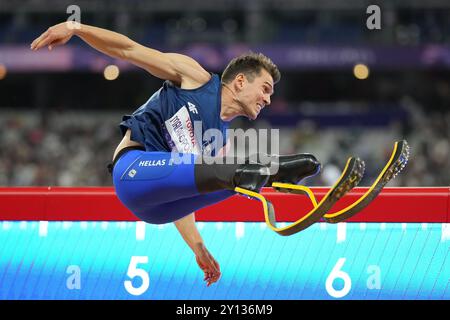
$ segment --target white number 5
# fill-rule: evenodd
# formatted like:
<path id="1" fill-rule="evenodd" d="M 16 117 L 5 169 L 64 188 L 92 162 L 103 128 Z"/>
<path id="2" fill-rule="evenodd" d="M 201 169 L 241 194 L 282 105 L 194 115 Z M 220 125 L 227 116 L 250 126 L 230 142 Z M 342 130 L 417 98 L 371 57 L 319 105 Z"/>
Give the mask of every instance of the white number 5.
<path id="1" fill-rule="evenodd" d="M 127 272 L 127 276 L 132 279 L 135 277 L 140 277 L 142 280 L 142 284 L 137 288 L 132 285 L 132 280 L 128 280 L 124 281 L 124 285 L 127 292 L 133 295 L 137 296 L 142 294 L 148 289 L 150 281 L 149 276 L 146 270 L 136 267 L 140 263 L 148 263 L 148 256 L 132 256 Z"/>

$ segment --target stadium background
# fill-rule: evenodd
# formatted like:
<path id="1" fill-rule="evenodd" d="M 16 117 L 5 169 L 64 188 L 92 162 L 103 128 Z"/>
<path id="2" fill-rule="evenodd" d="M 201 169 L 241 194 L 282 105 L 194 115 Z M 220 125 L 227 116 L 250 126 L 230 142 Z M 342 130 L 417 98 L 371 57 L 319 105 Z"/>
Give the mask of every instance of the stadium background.
<path id="1" fill-rule="evenodd" d="M 281 67 L 282 79 L 277 85 L 272 105 L 263 111 L 258 121 L 234 120 L 232 127 L 280 128 L 280 153 L 309 152 L 315 154 L 324 165 L 324 173 L 306 183 L 313 185 L 329 185 L 349 155 L 358 155 L 366 161 L 367 174 L 361 185 L 367 185 L 383 166 L 395 140 L 407 139 L 412 148 L 412 159 L 405 171 L 389 186 L 448 186 L 450 172 L 449 149 L 450 119 L 450 46 L 449 22 L 450 4 L 446 1 L 383 1 L 381 5 L 381 30 L 369 30 L 366 25 L 369 1 L 298 1 L 276 0 L 248 1 L 190 1 L 188 8 L 184 1 L 55 1 L 51 0 L 17 1 L 3 1 L 0 8 L 0 186 L 48 185 L 59 186 L 111 186 L 111 180 L 105 168 L 120 138 L 118 124 L 123 114 L 130 113 L 143 103 L 161 85 L 162 81 L 131 65 L 110 59 L 91 48 L 75 37 L 64 47 L 33 52 L 29 48 L 31 41 L 49 27 L 68 18 L 67 7 L 74 4 L 81 8 L 81 22 L 113 30 L 125 34 L 139 43 L 165 51 L 183 52 L 192 56 L 210 71 L 220 73 L 230 58 L 249 49 L 267 54 Z M 358 80 L 353 73 L 353 67 L 359 63 L 367 64 L 370 72 L 366 80 Z M 115 80 L 105 80 L 104 71 L 109 64 L 116 64 L 121 72 Z"/>
<path id="2" fill-rule="evenodd" d="M 206 289 L 192 253 L 182 240 L 173 224 L 155 226 L 132 220 L 134 216 L 105 211 L 105 203 L 113 212 L 122 210 L 111 188 L 85 188 L 113 186 L 105 167 L 121 137 L 117 126 L 123 114 L 131 113 L 161 86 L 162 81 L 131 65 L 105 57 L 74 37 L 65 47 L 34 52 L 29 49 L 31 41 L 52 25 L 66 20 L 71 15 L 65 11 L 71 4 L 81 8 L 81 22 L 117 31 L 149 47 L 191 55 L 210 71 L 219 73 L 231 58 L 247 50 L 260 51 L 271 57 L 281 68 L 282 79 L 276 86 L 271 106 L 264 110 L 256 122 L 238 118 L 231 126 L 243 128 L 279 128 L 281 153 L 312 152 L 324 164 L 323 173 L 305 182 L 314 186 L 330 186 L 349 155 L 358 155 L 366 161 L 366 175 L 360 185 L 367 186 L 385 164 L 395 140 L 406 139 L 411 146 L 411 158 L 406 170 L 387 186 L 429 187 L 448 186 L 450 173 L 450 113 L 448 109 L 450 98 L 450 2 L 443 0 L 380 1 L 288 0 L 201 0 L 109 1 L 9 0 L 0 2 L 0 148 L 1 223 L 0 238 L 0 299 L 182 299 L 265 299 L 450 299 L 449 188 L 408 189 L 392 197 L 380 197 L 370 206 L 371 214 L 355 216 L 360 223 L 329 224 L 321 222 L 291 237 L 282 237 L 270 231 L 262 220 L 243 222 L 241 218 L 260 213 L 244 209 L 251 201 L 235 197 L 242 205 L 224 205 L 228 211 L 219 222 L 206 214 L 197 225 L 209 249 L 219 261 L 223 275 L 218 283 Z M 366 7 L 375 3 L 381 7 L 381 30 L 368 30 Z M 365 64 L 370 72 L 367 80 L 356 79 L 353 70 L 356 64 Z M 105 68 L 114 64 L 121 71 L 115 80 L 105 80 Z M 291 217 L 297 217 L 304 208 L 293 207 Z M 402 206 L 406 198 L 419 205 Z M 85 201 L 83 192 L 98 200 Z M 40 188 L 14 188 L 23 186 L 53 186 Z M 77 189 L 54 186 L 81 187 Z"/>

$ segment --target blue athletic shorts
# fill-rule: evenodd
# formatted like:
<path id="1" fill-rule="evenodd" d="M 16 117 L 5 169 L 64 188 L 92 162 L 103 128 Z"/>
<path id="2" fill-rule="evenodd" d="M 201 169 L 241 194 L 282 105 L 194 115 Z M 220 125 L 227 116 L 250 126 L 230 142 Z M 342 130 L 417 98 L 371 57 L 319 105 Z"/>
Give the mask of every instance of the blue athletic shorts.
<path id="1" fill-rule="evenodd" d="M 128 148 L 122 155 L 118 155 L 118 159 L 115 163 L 112 172 L 113 182 L 117 196 L 124 205 L 140 219 L 146 222 L 154 224 L 162 224 L 175 221 L 201 208 L 222 201 L 236 193 L 231 190 L 222 190 L 204 194 L 199 193 L 195 184 L 194 169 L 197 155 L 191 154 L 178 154 L 178 159 L 174 161 L 173 154 L 169 152 L 149 152 L 139 149 Z"/>

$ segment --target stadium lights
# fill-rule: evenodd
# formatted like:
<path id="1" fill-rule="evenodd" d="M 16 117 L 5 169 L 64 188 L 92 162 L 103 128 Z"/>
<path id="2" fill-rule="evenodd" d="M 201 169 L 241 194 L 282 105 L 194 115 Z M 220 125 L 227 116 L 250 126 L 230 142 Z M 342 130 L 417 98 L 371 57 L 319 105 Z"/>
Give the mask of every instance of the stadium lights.
<path id="1" fill-rule="evenodd" d="M 364 64 L 356 64 L 353 69 L 353 73 L 356 78 L 362 80 L 367 79 L 369 75 L 369 71 L 370 73 L 368 66 Z"/>
<path id="2" fill-rule="evenodd" d="M 2 64 L 0 64 L 0 80 L 4 79 L 6 76 L 7 72 L 7 68 Z"/>
<path id="3" fill-rule="evenodd" d="M 108 65 L 104 70 L 104 76 L 106 80 L 113 80 L 117 79 L 120 73 L 120 72 L 119 68 L 115 65 Z"/>

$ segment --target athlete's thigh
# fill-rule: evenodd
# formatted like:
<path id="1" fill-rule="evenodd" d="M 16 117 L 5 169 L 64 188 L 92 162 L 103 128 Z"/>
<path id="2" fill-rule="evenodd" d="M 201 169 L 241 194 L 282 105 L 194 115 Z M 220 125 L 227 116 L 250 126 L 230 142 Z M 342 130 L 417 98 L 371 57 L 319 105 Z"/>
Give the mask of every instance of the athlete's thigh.
<path id="1" fill-rule="evenodd" d="M 174 160 L 173 154 L 169 152 L 148 152 L 140 150 L 133 150 L 124 154 L 116 163 L 113 170 L 113 182 L 119 199 L 129 208 L 140 207 L 147 205 L 156 205 L 199 195 L 195 182 L 194 172 L 195 160 L 195 155 L 189 154 L 178 157 Z"/>
<path id="2" fill-rule="evenodd" d="M 222 201 L 235 194 L 235 192 L 230 190 L 223 190 L 200 195 L 154 206 L 143 207 L 137 210 L 133 213 L 145 222 L 156 224 L 161 224 L 175 221 L 185 216 L 202 208 Z"/>

